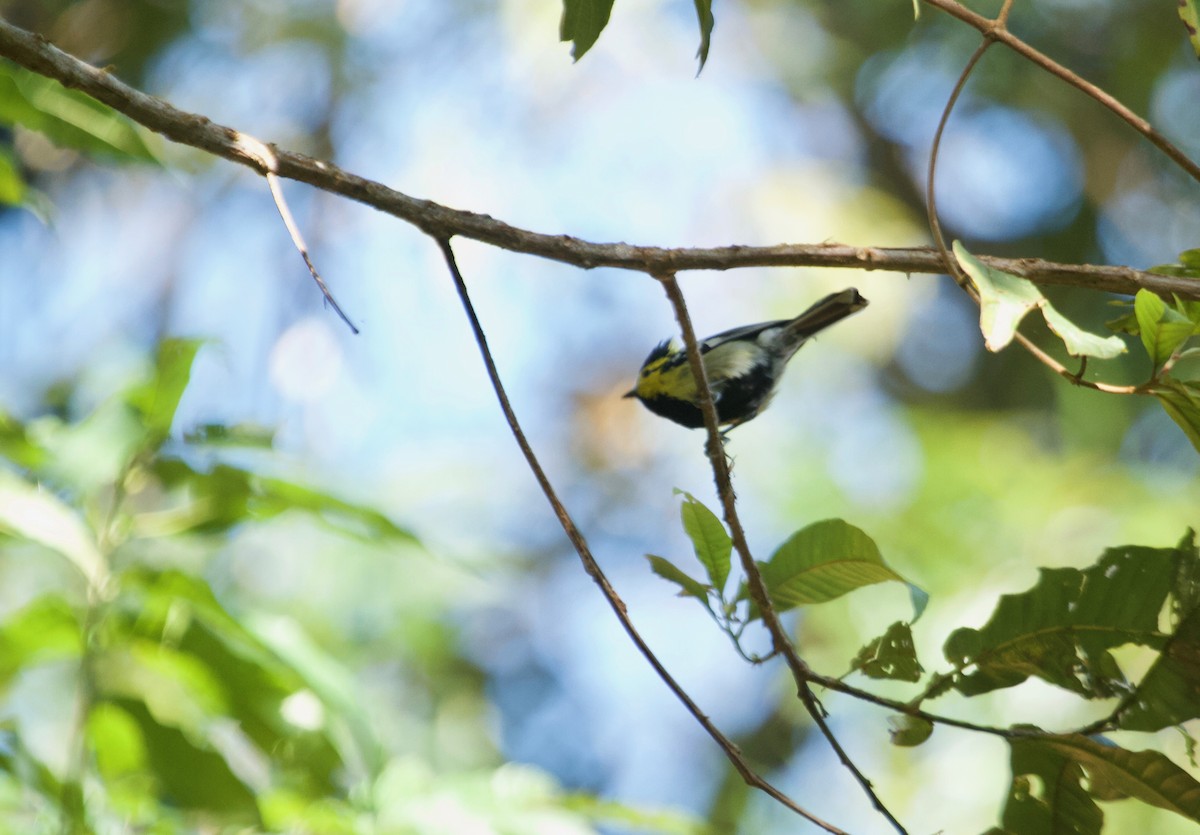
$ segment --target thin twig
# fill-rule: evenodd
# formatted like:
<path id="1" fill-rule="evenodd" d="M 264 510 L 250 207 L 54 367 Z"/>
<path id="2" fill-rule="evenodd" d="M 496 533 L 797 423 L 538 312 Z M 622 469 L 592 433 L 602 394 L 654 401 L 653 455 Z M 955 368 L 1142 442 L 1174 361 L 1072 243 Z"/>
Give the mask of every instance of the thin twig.
<path id="1" fill-rule="evenodd" d="M 978 305 L 981 301 L 978 293 L 949 249 L 942 230 L 937 209 L 935 184 L 941 141 L 951 114 L 971 74 L 984 54 L 995 41 L 994 28 L 985 32 L 984 37 L 961 72 L 942 112 L 932 143 L 926 185 L 926 199 L 928 223 L 938 251 L 945 264 L 946 269 L 956 282 Z M 1082 378 L 1082 371 L 1078 374 L 1074 373 L 1019 331 L 1014 334 L 1014 340 L 1036 359 L 1053 371 L 1078 386 L 1113 394 L 1147 394 L 1147 386 L 1131 386 L 1089 381 Z M 1004 5 L 999 21 L 1007 17 L 1011 2 Z"/>
<path id="2" fill-rule="evenodd" d="M 356 336 L 360 331 L 351 321 L 334 298 L 312 261 L 308 248 L 295 221 L 281 188 L 277 173 L 279 165 L 278 155 L 271 146 L 250 135 L 237 133 L 235 141 L 249 154 L 256 155 L 259 159 L 271 194 L 281 217 L 295 247 L 302 257 L 311 275 L 327 302 Z"/>
<path id="3" fill-rule="evenodd" d="M 889 271 L 904 274 L 946 272 L 942 259 L 934 249 L 925 247 L 901 248 L 859 247 L 837 243 L 673 248 L 631 245 L 623 242 L 595 243 L 564 235 L 549 235 L 515 227 L 486 215 L 459 210 L 413 197 L 302 154 L 273 147 L 280 177 L 297 180 L 376 208 L 437 237 L 462 236 L 514 252 L 520 252 L 584 268 L 609 267 L 656 274 L 694 270 L 728 270 L 751 267 L 813 267 Z M 112 74 L 86 64 L 34 35 L 0 20 L 0 55 L 30 70 L 84 92 L 164 137 L 262 172 L 262 162 L 237 140 L 247 134 L 215 123 L 201 115 L 181 111 L 120 81 Z M 1200 300 L 1200 282 L 1185 278 L 1158 275 L 1120 266 L 1072 265 L 1036 259 L 1005 259 L 985 256 L 980 259 L 995 268 L 1041 284 L 1056 284 L 1131 295 L 1146 288 L 1168 299 L 1173 295 Z"/>
<path id="4" fill-rule="evenodd" d="M 697 385 L 698 405 L 703 415 L 707 437 L 705 449 L 713 470 L 714 478 L 733 546 L 738 554 L 747 578 L 749 592 L 771 637 L 774 651 L 783 655 L 797 687 L 798 696 L 809 714 L 842 763 L 851 773 L 876 808 L 901 835 L 907 835 L 904 827 L 876 794 L 870 782 L 847 754 L 825 720 L 824 712 L 809 683 L 814 673 L 800 656 L 780 622 L 757 564 L 753 559 L 737 511 L 730 470 L 719 428 L 719 421 L 711 389 L 685 299 L 673 272 L 653 276 L 661 283 L 672 306 L 683 337 L 690 368 Z"/>
<path id="5" fill-rule="evenodd" d="M 720 731 L 665 668 L 633 625 L 626 606 L 595 559 L 585 538 L 560 500 L 524 433 L 508 398 L 491 354 L 482 326 L 471 301 L 449 238 L 438 238 L 437 242 L 442 251 L 460 299 L 470 323 L 490 380 L 509 427 L 530 469 L 587 572 L 597 585 L 627 634 L 654 671 L 705 730 L 720 746 L 735 769 L 747 784 L 761 790 L 788 808 L 830 833 L 845 835 L 844 831 L 824 821 L 802 807 L 751 768 L 736 745 Z"/>
<path id="6" fill-rule="evenodd" d="M 1006 27 L 1007 10 L 994 20 L 971 10 L 955 0 L 923 0 L 929 4 L 972 26 L 989 39 L 1000 43 L 1022 56 L 1043 70 L 1063 80 L 1111 111 L 1158 148 L 1195 180 L 1200 181 L 1200 166 L 1161 134 L 1144 118 L 1138 115 L 1108 92 L 1079 76 L 1009 32 Z"/>

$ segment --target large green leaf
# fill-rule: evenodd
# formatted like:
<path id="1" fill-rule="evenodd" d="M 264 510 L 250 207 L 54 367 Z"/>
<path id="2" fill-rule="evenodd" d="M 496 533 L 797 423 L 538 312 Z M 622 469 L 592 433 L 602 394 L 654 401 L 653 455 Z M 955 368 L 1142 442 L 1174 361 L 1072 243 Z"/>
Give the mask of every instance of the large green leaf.
<path id="1" fill-rule="evenodd" d="M 67 89 L 57 82 L 0 59 L 0 123 L 18 124 L 44 135 L 58 145 L 127 161 L 157 162 L 158 158 L 147 143 L 148 134 L 137 127 L 129 119 L 82 92 Z"/>
<path id="2" fill-rule="evenodd" d="M 1200 824 L 1200 782 L 1158 751 L 1132 752 L 1106 741 L 1074 734 L 1040 738 L 1036 744 L 1053 751 L 1083 766 L 1089 778 L 1089 787 L 1092 795 L 1102 800 L 1113 800 L 1131 797 L 1151 805 L 1173 812 Z"/>
<path id="3" fill-rule="evenodd" d="M 1083 329 L 1060 313 L 1047 301 L 1042 306 L 1043 317 L 1050 328 L 1063 342 L 1069 354 L 1077 357 L 1088 356 L 1103 359 L 1111 359 L 1127 351 L 1124 340 L 1114 334 L 1106 337 L 1099 336 Z"/>
<path id="4" fill-rule="evenodd" d="M 691 494 L 678 490 L 684 497 L 681 507 L 681 518 L 684 529 L 692 543 L 697 558 L 705 568 L 712 585 L 719 593 L 723 592 L 730 571 L 732 542 L 721 520 Z"/>
<path id="5" fill-rule="evenodd" d="M 797 606 L 829 601 L 861 587 L 887 581 L 902 582 L 909 588 L 915 620 L 923 611 L 928 599 L 927 594 L 887 565 L 874 541 L 863 531 L 839 519 L 831 519 L 812 524 L 792 535 L 760 568 L 770 596 L 780 612 Z"/>
<path id="6" fill-rule="evenodd" d="M 1003 595 L 990 620 L 981 629 L 961 628 L 951 634 L 944 647 L 945 657 L 961 672 L 954 684 L 961 693 L 973 695 L 1019 684 L 1033 675 L 1089 698 L 1111 696 L 1129 690 L 1123 674 L 1108 650 L 1130 642 L 1160 647 L 1166 638 L 1158 629 L 1159 615 L 1171 586 L 1174 567 L 1174 549 L 1126 547 L 1108 550 L 1094 566 L 1082 571 L 1070 568 L 1042 569 L 1039 582 L 1026 593 Z"/>
<path id="7" fill-rule="evenodd" d="M 1136 695 L 1118 718 L 1120 727 L 1128 730 L 1155 731 L 1200 717 L 1200 610 L 1196 610 L 1182 622 L 1166 644 L 1157 660 L 1144 676 L 1136 689 Z"/>
<path id="8" fill-rule="evenodd" d="M 560 40 L 573 42 L 572 55 L 577 62 L 592 47 L 607 24 L 613 4 L 613 0 L 563 0 L 563 13 L 560 26 Z"/>

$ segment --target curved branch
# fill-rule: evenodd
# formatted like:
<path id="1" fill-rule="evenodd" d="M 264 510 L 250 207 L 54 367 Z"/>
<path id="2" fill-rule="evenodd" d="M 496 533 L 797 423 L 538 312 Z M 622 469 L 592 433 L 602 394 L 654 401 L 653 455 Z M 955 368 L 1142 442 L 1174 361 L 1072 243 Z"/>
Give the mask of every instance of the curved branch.
<path id="1" fill-rule="evenodd" d="M 1137 114 L 1109 93 L 1063 66 L 1008 31 L 1006 27 L 1009 3 L 998 18 L 994 20 L 971 10 L 955 0 L 923 0 L 929 4 L 972 26 L 987 38 L 1002 44 L 1028 60 L 1046 72 L 1063 80 L 1108 109 L 1151 142 L 1194 179 L 1200 182 L 1200 166 L 1161 134 L 1144 118 Z"/>
<path id="2" fill-rule="evenodd" d="M 696 270 L 726 270 L 750 267 L 818 267 L 940 274 L 948 271 L 939 253 L 928 247 L 897 248 L 859 247 L 836 243 L 696 248 L 670 248 L 591 242 L 564 235 L 548 235 L 518 228 L 484 214 L 458 210 L 411 196 L 304 155 L 276 148 L 277 174 L 365 204 L 403 220 L 436 237 L 458 236 L 583 268 L 608 267 L 658 274 Z M 145 127 L 178 143 L 188 145 L 266 174 L 260 155 L 247 151 L 247 135 L 196 114 L 181 111 L 54 47 L 39 36 L 0 20 L 0 55 L 44 76 L 84 92 Z M 1200 301 L 1200 281 L 1152 274 L 1127 267 L 1061 264 L 1032 258 L 1014 259 L 983 257 L 988 265 L 1040 284 L 1066 285 L 1131 295 L 1144 288 L 1169 298 L 1173 294 Z"/>
<path id="3" fill-rule="evenodd" d="M 585 570 L 597 585 L 630 639 L 655 672 L 710 736 L 718 743 L 737 772 L 747 784 L 761 790 L 786 807 L 832 835 L 848 835 L 844 831 L 816 816 L 802 807 L 751 768 L 735 743 L 723 734 L 670 674 L 635 628 L 626 606 L 594 557 L 586 540 L 561 501 L 526 437 L 508 398 L 492 356 L 480 321 L 474 309 L 449 238 L 439 236 L 438 242 L 474 335 L 490 381 L 509 427 L 529 467 L 564 531 L 579 557 Z"/>

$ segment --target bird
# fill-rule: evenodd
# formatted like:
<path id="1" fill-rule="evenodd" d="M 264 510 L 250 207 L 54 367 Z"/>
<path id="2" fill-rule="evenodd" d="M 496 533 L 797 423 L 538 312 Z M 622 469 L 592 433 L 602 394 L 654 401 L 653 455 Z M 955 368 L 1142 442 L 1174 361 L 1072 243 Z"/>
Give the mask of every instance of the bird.
<path id="1" fill-rule="evenodd" d="M 726 427 L 721 434 L 754 418 L 769 405 L 789 360 L 814 335 L 867 306 L 869 302 L 854 287 L 824 297 L 793 319 L 769 321 L 730 329 L 701 340 L 699 346 L 720 426 Z M 684 347 L 674 338 L 656 345 L 641 366 L 636 385 L 623 396 L 637 399 L 653 413 L 689 428 L 703 428 L 704 420 L 698 401 L 698 390 Z"/>

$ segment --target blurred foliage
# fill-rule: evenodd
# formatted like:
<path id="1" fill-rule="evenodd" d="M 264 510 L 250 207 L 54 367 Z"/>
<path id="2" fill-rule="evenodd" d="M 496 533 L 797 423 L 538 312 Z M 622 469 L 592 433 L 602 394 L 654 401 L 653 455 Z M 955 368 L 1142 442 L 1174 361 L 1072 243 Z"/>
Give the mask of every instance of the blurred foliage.
<path id="1" fill-rule="evenodd" d="M 301 516 L 330 527 L 344 540 L 343 550 L 420 548 L 414 536 L 379 512 L 298 483 L 225 462 L 198 464 L 212 452 L 211 437 L 226 451 L 241 437 L 262 450 L 262 431 L 200 431 L 182 444 L 171 441 L 171 427 L 200 342 L 170 339 L 160 344 L 153 367 L 76 420 L 47 415 L 29 422 L 0 416 L 0 572 L 14 578 L 24 560 L 58 557 L 74 568 L 74 576 L 6 592 L 0 619 L 0 694 L 7 719 L 0 728 L 0 812 L 11 832 L 201 831 L 380 832 L 444 832 L 452 819 L 500 833 L 594 832 L 593 821 L 608 820 L 669 832 L 698 832 L 688 819 L 564 793 L 546 774 L 510 765 L 442 771 L 426 756 L 386 749 L 349 666 L 315 641 L 294 619 L 248 608 L 235 613 L 182 556 L 197 547 L 209 555 L 274 518 Z M 50 675 L 62 692 L 46 706 L 27 691 L 28 683 Z"/>

